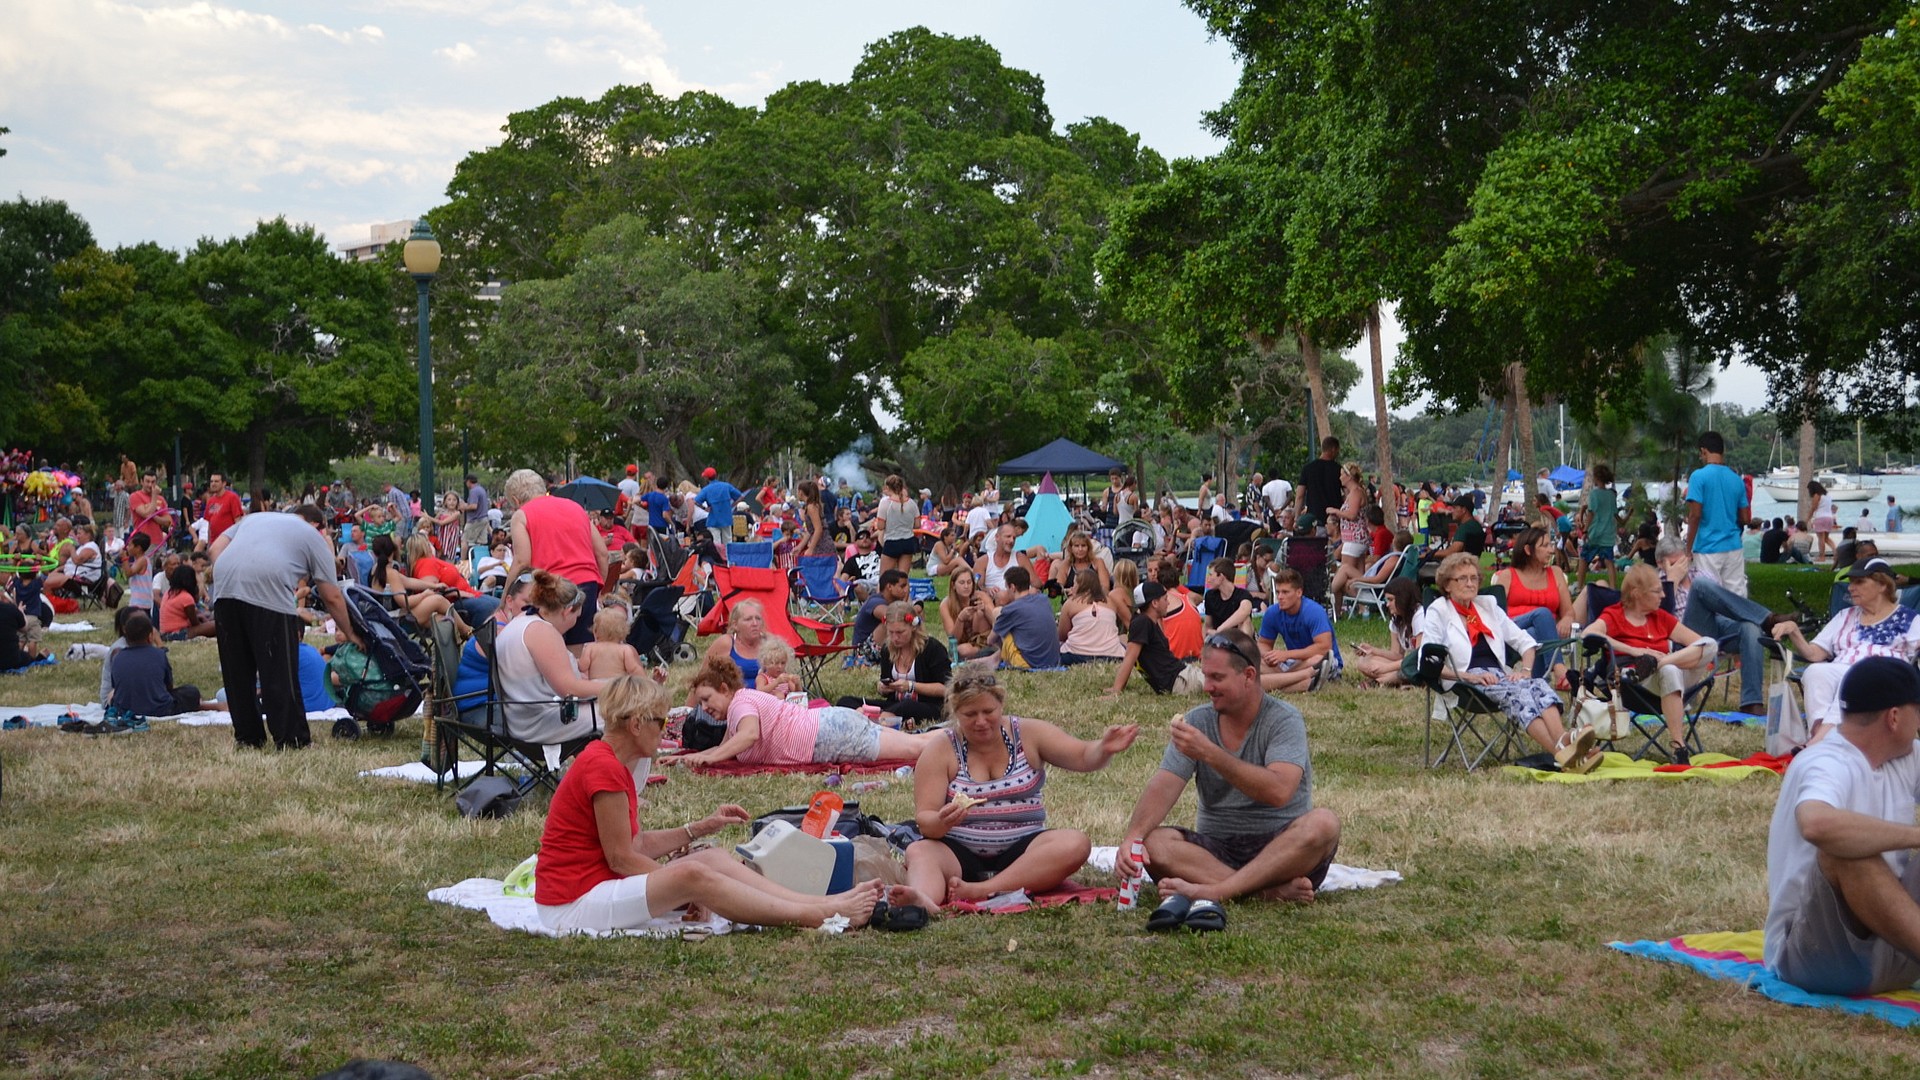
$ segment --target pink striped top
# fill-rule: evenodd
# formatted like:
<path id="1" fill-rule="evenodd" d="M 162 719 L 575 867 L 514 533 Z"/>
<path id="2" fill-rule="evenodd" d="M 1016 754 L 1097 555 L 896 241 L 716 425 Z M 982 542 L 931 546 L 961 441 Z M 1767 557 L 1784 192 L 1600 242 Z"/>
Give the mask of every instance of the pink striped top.
<path id="1" fill-rule="evenodd" d="M 727 737 L 732 737 L 744 717 L 751 715 L 757 718 L 760 728 L 760 737 L 756 743 L 738 755 L 738 761 L 749 764 L 803 764 L 811 761 L 819 725 L 817 720 L 805 707 L 758 690 L 743 689 L 735 693 L 726 715 Z"/>

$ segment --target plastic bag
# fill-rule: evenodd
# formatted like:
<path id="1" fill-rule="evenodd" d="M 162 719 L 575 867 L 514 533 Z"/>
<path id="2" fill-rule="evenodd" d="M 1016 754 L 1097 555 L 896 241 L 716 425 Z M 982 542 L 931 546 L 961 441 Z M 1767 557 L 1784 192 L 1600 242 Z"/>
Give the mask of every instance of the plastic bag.
<path id="1" fill-rule="evenodd" d="M 1811 734 L 1792 683 L 1783 677 L 1769 687 L 1765 750 L 1769 755 L 1784 756 L 1805 745 Z"/>

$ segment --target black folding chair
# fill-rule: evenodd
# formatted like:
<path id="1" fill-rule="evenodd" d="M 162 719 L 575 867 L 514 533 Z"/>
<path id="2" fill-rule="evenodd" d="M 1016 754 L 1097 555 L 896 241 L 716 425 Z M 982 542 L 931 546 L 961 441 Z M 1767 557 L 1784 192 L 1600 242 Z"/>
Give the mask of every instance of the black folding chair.
<path id="1" fill-rule="evenodd" d="M 1517 730 L 1502 706 L 1471 683 L 1457 680 L 1451 688 L 1444 687 L 1441 675 L 1448 656 L 1445 646 L 1427 643 L 1420 651 L 1414 682 L 1425 690 L 1426 718 L 1422 754 L 1427 768 L 1439 768 L 1451 755 L 1469 772 L 1490 761 L 1501 763 L 1510 757 L 1516 745 Z M 1440 750 L 1435 754 L 1436 732 Z"/>
<path id="2" fill-rule="evenodd" d="M 463 695 L 453 693 L 463 647 L 450 620 L 438 615 L 432 625 L 434 696 L 430 714 L 434 730 L 426 764 L 436 771 L 438 788 L 459 790 L 479 777 L 510 773 L 521 796 L 542 787 L 556 791 L 564 765 L 600 735 L 595 702 L 563 699 L 534 702 L 507 701 L 500 695 L 490 619 L 475 631 L 487 660 L 488 680 L 486 690 Z M 516 704 L 557 704 L 566 709 L 585 708 L 593 719 L 591 733 L 571 739 L 553 748 L 512 736 L 508 727 L 505 706 Z M 472 776 L 460 778 L 458 764 L 464 748 L 482 761 L 481 770 Z"/>

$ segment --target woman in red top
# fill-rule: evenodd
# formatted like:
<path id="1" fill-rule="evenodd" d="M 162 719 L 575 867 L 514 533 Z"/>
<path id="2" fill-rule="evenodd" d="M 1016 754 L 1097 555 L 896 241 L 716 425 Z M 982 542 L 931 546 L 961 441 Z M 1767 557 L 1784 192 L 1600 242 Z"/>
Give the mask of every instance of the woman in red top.
<path id="1" fill-rule="evenodd" d="M 666 691 L 649 679 L 625 675 L 611 682 L 599 699 L 605 732 L 574 759 L 550 803 L 535 876 L 535 898 L 543 925 L 560 932 L 598 932 L 639 927 L 678 908 L 696 904 L 732 921 L 760 925 L 818 926 L 831 915 L 844 915 L 856 926 L 866 925 L 881 894 L 881 882 L 870 879 L 843 893 L 819 898 L 790 891 L 748 868 L 723 848 L 709 848 L 663 864 L 661 860 L 696 839 L 751 820 L 742 807 L 723 803 L 705 818 L 670 829 L 640 830 L 635 769 L 657 753 L 669 701 Z"/>
<path id="2" fill-rule="evenodd" d="M 1552 562 L 1556 547 L 1550 533 L 1538 527 L 1527 527 L 1516 535 L 1511 548 L 1511 567 L 1497 571 L 1492 576 L 1492 583 L 1506 590 L 1505 608 L 1510 617 L 1538 642 L 1548 642 L 1569 637 L 1573 607 L 1567 575 Z M 1550 667 L 1555 688 L 1566 689 L 1566 664 L 1560 660 L 1557 649 L 1542 648 L 1537 655 L 1532 673 L 1535 678 L 1544 677 Z"/>
<path id="3" fill-rule="evenodd" d="M 183 563 L 168 571 L 168 591 L 160 606 L 160 628 L 165 641 L 182 641 L 192 638 L 212 638 L 215 634 L 215 622 L 200 604 L 198 575 L 191 565 Z"/>
<path id="4" fill-rule="evenodd" d="M 1669 741 L 1668 756 L 1676 764 L 1689 764 L 1689 752 L 1684 742 L 1683 696 L 1687 687 L 1712 670 L 1717 654 L 1717 642 L 1686 627 L 1673 614 L 1660 608 L 1664 592 L 1657 571 L 1647 565 L 1629 567 L 1623 579 L 1620 602 L 1602 611 L 1593 631 L 1609 641 L 1617 657 L 1652 657 L 1653 670 L 1639 680 L 1659 693 Z"/>
<path id="5" fill-rule="evenodd" d="M 508 475 L 503 492 L 516 507 L 508 525 L 514 562 L 507 576 L 512 581 L 528 570 L 541 569 L 574 583 L 586 596 L 579 620 L 565 638 L 569 650 L 576 655 L 592 639 L 591 624 L 598 608 L 597 599 L 611 557 L 600 534 L 592 525 L 579 503 L 549 495 L 545 480 L 533 470 L 522 469 Z"/>

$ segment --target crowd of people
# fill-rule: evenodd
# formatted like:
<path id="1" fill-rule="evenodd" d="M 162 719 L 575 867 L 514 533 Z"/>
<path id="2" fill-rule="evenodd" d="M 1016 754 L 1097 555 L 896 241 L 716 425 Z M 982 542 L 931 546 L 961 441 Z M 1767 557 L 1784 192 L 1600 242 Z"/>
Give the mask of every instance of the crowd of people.
<path id="1" fill-rule="evenodd" d="M 250 506 L 217 474 L 177 507 L 128 462 L 99 514 L 83 494 L 69 497 L 45 529 L 13 532 L 0 611 L 0 668 L 39 662 L 31 628 L 71 602 L 113 609 L 116 637 L 102 672 L 102 700 L 127 715 L 162 716 L 220 704 L 174 680 L 167 644 L 213 638 L 239 744 L 305 746 L 315 667 L 303 631 L 330 618 L 341 648 L 363 648 L 340 583 L 367 585 L 403 623 L 454 625 L 462 652 L 455 687 L 472 719 L 572 757 L 549 812 L 537 896 L 542 919 L 560 930 L 627 926 L 689 903 L 740 921 L 816 925 L 834 916 L 904 930 L 947 903 L 1057 885 L 1084 865 L 1092 838 L 1046 824 L 1046 770 L 1097 771 L 1134 745 L 1140 729 L 1116 724 L 1090 740 L 1009 711 L 1004 672 L 1110 665 L 1109 699 L 1142 682 L 1151 694 L 1204 696 L 1173 719 L 1161 759 L 1118 840 L 1123 879 L 1152 870 L 1162 894 L 1149 928 L 1221 929 L 1230 897 L 1311 898 L 1339 845 L 1340 819 L 1314 805 L 1304 719 L 1285 699 L 1339 681 L 1477 692 L 1561 769 L 1591 769 L 1597 738 L 1570 706 L 1576 653 L 1599 650 L 1659 703 L 1667 758 L 1688 763 L 1684 702 L 1725 653 L 1739 658 L 1741 709 L 1764 713 L 1768 648 L 1799 657 L 1810 729 L 1771 826 L 1768 964 L 1803 986 L 1858 993 L 1920 975 L 1920 876 L 1900 854 L 1913 845 L 1920 727 L 1920 586 L 1899 577 L 1864 535 L 1831 545 L 1832 505 L 1814 480 L 1812 523 L 1752 521 L 1747 485 L 1725 465 L 1719 435 L 1703 432 L 1681 522 L 1629 526 L 1604 463 L 1571 511 L 1548 492 L 1490 514 L 1478 489 L 1380 488 L 1328 438 L 1296 482 L 1255 475 L 1237 499 L 1204 483 L 1195 509 L 1167 497 L 1147 504 L 1134 477 L 1117 470 L 1098 501 L 1068 504 L 1072 524 L 1056 542 L 1032 543 L 1036 492 L 917 493 L 889 475 L 873 500 L 822 478 L 743 491 L 708 467 L 696 485 L 627 469 L 614 504 L 590 511 L 529 469 L 507 475 L 497 496 L 475 477 L 424 502 L 390 484 L 364 498 L 343 482 L 308 489 L 285 507 Z M 699 766 L 914 760 L 917 841 L 906 848 L 906 884 L 814 898 L 786 891 L 712 851 L 669 859 L 692 841 L 746 819 L 732 804 L 672 830 L 641 830 L 635 771 L 642 761 Z M 665 679 L 626 643 L 631 603 L 621 583 L 648 564 L 647 538 L 670 535 L 716 562 L 741 540 L 773 540 L 775 565 L 792 571 L 801 556 L 830 556 L 858 608 L 852 635 L 874 673 L 872 692 L 813 701 L 757 603 L 735 603 L 692 680 L 688 699 L 724 728 L 715 746 L 661 753 Z M 1756 547 L 1760 562 L 1833 557 L 1836 611 L 1810 639 L 1801 614 L 1772 612 L 1748 597 L 1746 567 Z M 1341 644 L 1337 620 L 1365 607 L 1385 616 L 1387 642 Z M 1199 798 L 1192 829 L 1166 822 L 1190 782 Z M 935 602 L 912 600 L 915 576 L 933 580 Z"/>

